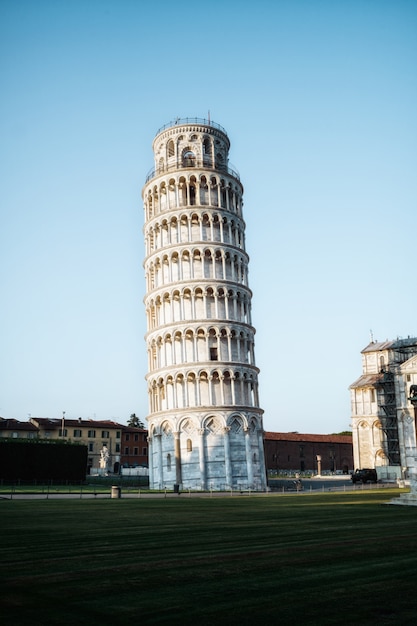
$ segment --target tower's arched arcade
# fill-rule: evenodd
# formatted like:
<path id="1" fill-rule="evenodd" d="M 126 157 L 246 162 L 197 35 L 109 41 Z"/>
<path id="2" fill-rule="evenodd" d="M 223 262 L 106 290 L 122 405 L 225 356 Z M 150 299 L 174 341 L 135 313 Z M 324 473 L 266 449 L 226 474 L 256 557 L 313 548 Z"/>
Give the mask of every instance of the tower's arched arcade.
<path id="1" fill-rule="evenodd" d="M 155 165 L 148 175 L 142 192 L 145 217 L 144 223 L 147 333 L 148 372 L 147 376 L 150 483 L 155 488 L 179 486 L 193 489 L 266 488 L 262 417 L 258 393 L 258 369 L 255 363 L 255 332 L 251 318 L 251 292 L 248 281 L 248 256 L 245 249 L 245 223 L 242 216 L 243 188 L 238 173 L 230 166 L 228 158 L 230 143 L 224 128 L 208 120 L 178 120 L 160 129 L 153 142 Z"/>

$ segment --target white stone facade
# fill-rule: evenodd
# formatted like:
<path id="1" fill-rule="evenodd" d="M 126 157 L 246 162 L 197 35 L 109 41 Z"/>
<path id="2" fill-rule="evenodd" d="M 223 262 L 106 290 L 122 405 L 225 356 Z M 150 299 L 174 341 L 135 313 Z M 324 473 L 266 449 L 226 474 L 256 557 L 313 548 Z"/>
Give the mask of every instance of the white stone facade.
<path id="1" fill-rule="evenodd" d="M 245 249 L 245 224 L 242 214 L 243 187 L 238 174 L 228 163 L 230 142 L 224 129 L 209 120 L 186 119 L 174 122 L 159 130 L 153 142 L 155 167 L 148 175 L 143 191 L 145 218 L 144 232 L 146 253 L 145 259 L 147 332 L 149 413 L 148 417 L 150 486 L 154 488 L 214 489 L 247 488 L 262 490 L 266 488 L 262 417 L 258 394 L 258 369 L 255 364 L 254 343 L 255 330 L 251 318 L 251 291 L 248 284 L 248 256 Z"/>
<path id="2" fill-rule="evenodd" d="M 409 450 L 415 446 L 415 430 L 414 407 L 410 399 L 413 389 L 413 385 L 417 385 L 417 337 L 383 342 L 371 342 L 362 352 L 362 376 L 350 386 L 354 461 L 355 468 L 379 468 L 379 475 L 403 478 L 410 473 L 408 460 Z"/>

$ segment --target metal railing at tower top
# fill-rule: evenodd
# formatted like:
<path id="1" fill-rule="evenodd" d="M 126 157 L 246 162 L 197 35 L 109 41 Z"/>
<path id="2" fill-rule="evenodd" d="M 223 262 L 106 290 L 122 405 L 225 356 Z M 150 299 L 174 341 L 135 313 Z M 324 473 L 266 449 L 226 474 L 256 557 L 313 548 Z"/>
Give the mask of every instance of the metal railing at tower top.
<path id="1" fill-rule="evenodd" d="M 178 125 L 191 124 L 204 125 L 209 126 L 215 128 L 219 130 L 227 136 L 226 130 L 220 125 L 208 119 L 200 118 L 197 117 L 193 118 L 178 118 L 164 125 L 158 129 L 155 136 L 156 136 L 166 129 Z"/>
<path id="2" fill-rule="evenodd" d="M 188 159 L 186 163 L 179 164 L 177 163 L 158 167 L 158 168 L 153 167 L 147 174 L 145 184 L 154 177 L 174 170 L 198 168 L 210 170 L 221 173 L 223 172 L 228 174 L 240 181 L 240 175 L 236 170 L 226 165 L 214 166 L 208 162 L 195 159 L 191 164 Z"/>

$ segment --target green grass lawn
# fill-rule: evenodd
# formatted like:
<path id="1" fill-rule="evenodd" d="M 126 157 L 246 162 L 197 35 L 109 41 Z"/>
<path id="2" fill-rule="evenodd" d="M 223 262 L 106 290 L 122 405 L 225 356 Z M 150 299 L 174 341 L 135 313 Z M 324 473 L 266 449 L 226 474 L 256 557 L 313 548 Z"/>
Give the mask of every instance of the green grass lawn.
<path id="1" fill-rule="evenodd" d="M 1 619 L 3 624 L 106 624 L 254 625 L 344 624 L 351 625 L 414 625 L 417 620 L 417 507 L 384 506 L 399 490 L 362 492 L 207 498 L 71 500 L 0 500 Z"/>

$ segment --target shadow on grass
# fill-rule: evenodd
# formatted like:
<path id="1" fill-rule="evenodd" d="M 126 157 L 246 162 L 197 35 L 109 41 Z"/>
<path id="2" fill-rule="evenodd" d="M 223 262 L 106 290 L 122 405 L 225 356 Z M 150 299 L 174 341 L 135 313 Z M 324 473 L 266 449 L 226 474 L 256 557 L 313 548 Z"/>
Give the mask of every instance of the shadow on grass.
<path id="1" fill-rule="evenodd" d="M 382 505 L 399 491 L 385 492 L 230 498 L 185 498 L 153 500 L 85 500 L 1 501 L 0 506 L 2 576 L 1 580 L 2 612 L 4 623 L 35 624 L 125 624 L 134 620 L 146 624 L 302 624 L 415 624 L 415 567 L 417 547 L 414 525 L 416 509 Z"/>

